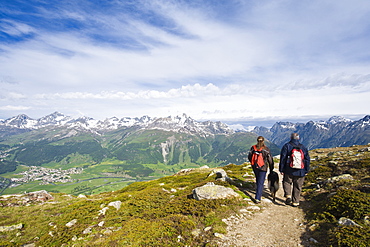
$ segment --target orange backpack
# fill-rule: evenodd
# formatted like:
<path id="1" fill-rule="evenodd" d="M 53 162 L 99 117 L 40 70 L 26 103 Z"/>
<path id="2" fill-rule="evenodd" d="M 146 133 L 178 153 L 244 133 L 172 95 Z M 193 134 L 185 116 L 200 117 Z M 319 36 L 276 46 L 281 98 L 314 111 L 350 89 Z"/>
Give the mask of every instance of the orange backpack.
<path id="1" fill-rule="evenodd" d="M 255 165 L 256 168 L 261 169 L 265 164 L 262 151 L 263 149 L 264 148 L 258 149 L 257 149 L 256 145 L 251 146 L 253 147 L 251 162 L 252 165 Z"/>

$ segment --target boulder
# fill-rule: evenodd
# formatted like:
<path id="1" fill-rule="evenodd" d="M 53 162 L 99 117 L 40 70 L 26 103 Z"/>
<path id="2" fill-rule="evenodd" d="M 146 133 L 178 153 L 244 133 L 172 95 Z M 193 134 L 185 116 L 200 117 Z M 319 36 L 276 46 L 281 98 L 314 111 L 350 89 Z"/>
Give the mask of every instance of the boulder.
<path id="1" fill-rule="evenodd" d="M 361 226 L 352 220 L 348 218 L 342 217 L 341 217 L 338 222 L 339 225 L 346 226 L 356 226 L 361 227 Z"/>
<path id="2" fill-rule="evenodd" d="M 237 193 L 233 190 L 233 189 L 218 185 L 213 184 L 215 183 L 210 182 L 203 186 L 195 188 L 193 191 L 193 198 L 197 200 L 208 199 L 223 199 L 236 197 L 237 198 L 242 197 Z"/>
<path id="3" fill-rule="evenodd" d="M 40 191 L 30 192 L 26 194 L 25 195 L 28 201 L 40 201 L 44 202 L 49 200 L 54 199 L 52 195 L 50 195 L 47 191 L 43 190 Z"/>
<path id="4" fill-rule="evenodd" d="M 107 205 L 110 206 L 112 206 L 118 210 L 120 209 L 122 202 L 120 201 L 113 201 L 115 202 L 111 202 Z"/>

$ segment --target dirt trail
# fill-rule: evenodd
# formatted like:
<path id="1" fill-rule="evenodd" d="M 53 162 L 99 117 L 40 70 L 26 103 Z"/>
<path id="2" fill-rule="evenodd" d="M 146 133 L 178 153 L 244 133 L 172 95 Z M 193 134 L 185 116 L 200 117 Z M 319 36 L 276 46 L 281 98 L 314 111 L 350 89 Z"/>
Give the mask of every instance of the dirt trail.
<path id="1" fill-rule="evenodd" d="M 306 226 L 304 220 L 304 214 L 302 208 L 306 205 L 301 197 L 301 205 L 298 207 L 294 207 L 286 205 L 281 184 L 281 175 L 280 177 L 280 188 L 277 193 L 277 198 L 275 203 L 272 202 L 266 187 L 267 181 L 265 183 L 265 189 L 263 195 L 262 203 L 257 205 L 261 206 L 261 210 L 257 210 L 253 213 L 249 213 L 245 211 L 240 215 L 231 217 L 225 221 L 228 225 L 226 234 L 217 242 L 219 246 L 223 247 L 238 246 L 264 247 L 277 246 L 292 247 L 303 246 L 308 247 L 313 245 L 306 231 Z M 254 191 L 244 191 L 253 198 L 254 196 Z M 249 204 L 253 205 L 253 201 Z"/>

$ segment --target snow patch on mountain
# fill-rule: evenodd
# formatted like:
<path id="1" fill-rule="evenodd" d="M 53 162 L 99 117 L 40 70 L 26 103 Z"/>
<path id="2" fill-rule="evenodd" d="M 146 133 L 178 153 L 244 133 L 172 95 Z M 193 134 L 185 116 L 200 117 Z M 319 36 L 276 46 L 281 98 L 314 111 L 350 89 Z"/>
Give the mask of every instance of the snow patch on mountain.
<path id="1" fill-rule="evenodd" d="M 39 119 L 33 119 L 23 114 L 17 116 L 0 122 L 0 126 L 5 126 L 13 128 L 30 130 L 39 129 L 51 126 L 54 127 L 63 127 L 90 131 L 99 134 L 99 131 L 113 130 L 120 128 L 127 128 L 137 126 L 140 128 L 153 129 L 159 129 L 167 131 L 173 131 L 207 135 L 218 134 L 230 134 L 235 132 L 225 124 L 218 122 L 213 122 L 209 121 L 203 122 L 198 122 L 184 114 L 180 116 L 173 116 L 158 118 L 151 118 L 148 116 L 144 116 L 140 118 L 135 118 L 125 117 L 120 119 L 116 117 L 108 118 L 104 120 L 98 120 L 88 117 L 81 117 L 74 119 L 59 112 L 55 112 Z"/>

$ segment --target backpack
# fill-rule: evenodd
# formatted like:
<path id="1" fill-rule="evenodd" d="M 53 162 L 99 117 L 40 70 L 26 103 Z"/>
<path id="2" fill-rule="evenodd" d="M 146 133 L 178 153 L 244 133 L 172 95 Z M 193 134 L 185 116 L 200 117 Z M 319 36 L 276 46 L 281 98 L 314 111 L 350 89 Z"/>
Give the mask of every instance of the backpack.
<path id="1" fill-rule="evenodd" d="M 264 149 L 262 148 L 258 150 L 256 146 L 257 145 L 253 145 L 252 155 L 251 162 L 252 165 L 255 165 L 256 168 L 261 169 L 265 164 L 262 150 Z"/>
<path id="2" fill-rule="evenodd" d="M 289 157 L 288 161 L 291 168 L 298 169 L 303 169 L 304 167 L 304 154 L 301 148 L 301 145 L 297 146 L 293 145 L 293 148 Z"/>

